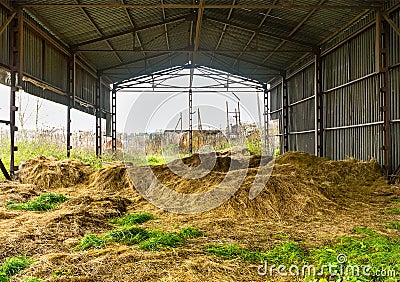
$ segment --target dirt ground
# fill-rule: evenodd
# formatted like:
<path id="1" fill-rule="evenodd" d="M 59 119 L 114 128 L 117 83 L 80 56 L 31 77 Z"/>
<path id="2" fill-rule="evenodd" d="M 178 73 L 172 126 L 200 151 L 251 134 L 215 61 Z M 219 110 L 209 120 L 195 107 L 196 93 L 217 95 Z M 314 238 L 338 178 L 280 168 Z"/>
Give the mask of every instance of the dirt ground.
<path id="1" fill-rule="evenodd" d="M 375 161 L 361 162 L 351 159 L 343 161 L 331 161 L 306 154 L 289 152 L 277 158 L 271 177 L 259 195 L 253 200 L 249 200 L 249 193 L 259 168 L 270 164 L 263 163 L 256 157 L 249 157 L 250 164 L 243 182 L 234 196 L 218 208 L 199 214 L 186 215 L 167 212 L 156 207 L 139 195 L 130 180 L 126 168 L 120 163 L 97 170 L 77 161 L 60 161 L 38 157 L 26 162 L 19 173 L 20 182 L 0 182 L 0 262 L 11 256 L 25 254 L 35 259 L 35 263 L 26 270 L 14 277 L 12 281 L 22 281 L 23 277 L 34 276 L 47 281 L 267 281 L 257 274 L 257 264 L 250 264 L 237 259 L 224 259 L 204 253 L 204 247 L 209 244 L 232 243 L 251 249 L 260 250 L 270 249 L 284 238 L 303 242 L 308 247 L 327 245 L 336 237 L 350 234 L 354 227 L 367 227 L 389 235 L 399 235 L 398 233 L 388 234 L 384 226 L 388 222 L 399 219 L 399 215 L 383 214 L 382 211 L 399 206 L 392 200 L 400 198 L 400 189 L 394 185 L 388 185 Z M 146 228 L 156 228 L 171 231 L 190 226 L 200 229 L 205 235 L 199 238 L 191 239 L 181 247 L 154 252 L 141 250 L 136 246 L 110 242 L 104 249 L 97 250 L 77 251 L 75 247 L 83 236 L 90 233 L 101 234 L 116 228 L 107 221 L 125 213 L 149 212 L 159 219 L 142 224 Z M 184 180 L 164 165 L 151 168 L 154 174 L 167 188 L 184 193 L 197 193 L 214 189 L 226 176 L 229 166 L 238 160 L 228 154 L 220 154 L 213 171 L 200 179 Z M 62 193 L 70 199 L 49 212 L 17 211 L 8 210 L 4 205 L 9 201 L 24 202 L 43 193 Z M 199 155 L 184 159 L 186 165 L 194 167 L 199 166 Z M 69 270 L 69 275 L 58 276 L 53 275 L 56 270 Z M 131 168 L 131 173 L 140 175 L 142 168 Z M 244 169 L 239 162 L 235 169 L 239 172 Z"/>

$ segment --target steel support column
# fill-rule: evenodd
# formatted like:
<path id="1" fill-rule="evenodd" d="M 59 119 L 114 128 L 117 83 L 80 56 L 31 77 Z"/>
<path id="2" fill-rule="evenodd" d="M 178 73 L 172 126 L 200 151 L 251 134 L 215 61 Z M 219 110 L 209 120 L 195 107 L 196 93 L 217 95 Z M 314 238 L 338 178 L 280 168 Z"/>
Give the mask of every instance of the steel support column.
<path id="1" fill-rule="evenodd" d="M 117 89 L 116 91 L 116 86 L 115 84 L 113 85 L 111 101 L 112 119 L 112 123 L 111 127 L 112 135 L 112 150 L 115 151 L 116 151 L 117 147 L 117 138 L 116 119 L 116 97 Z"/>
<path id="2" fill-rule="evenodd" d="M 324 135 L 323 128 L 323 104 L 322 81 L 322 66 L 321 61 L 320 52 L 318 51 L 315 56 L 314 71 L 314 84 L 315 106 L 315 155 L 322 157 L 324 156 L 323 133 Z"/>
<path id="3" fill-rule="evenodd" d="M 384 123 L 382 128 L 383 132 L 383 145 L 381 149 L 384 155 L 384 168 L 387 178 L 392 173 L 391 164 L 391 144 L 390 121 L 390 96 L 389 73 L 388 63 L 389 33 L 389 25 L 387 21 L 383 20 L 381 11 L 378 11 L 376 18 L 376 38 L 377 42 L 376 43 L 377 67 L 379 68 L 380 78 L 380 99 L 382 103 L 380 109 L 382 113 L 383 121 Z"/>
<path id="4" fill-rule="evenodd" d="M 23 11 L 19 9 L 17 18 L 13 20 L 10 39 L 10 47 L 11 75 L 10 108 L 10 174 L 12 175 L 18 170 L 18 166 L 15 166 L 15 152 L 19 149 L 15 145 L 15 132 L 18 131 L 18 127 L 16 125 L 16 112 L 18 109 L 15 104 L 16 100 L 16 92 L 18 92 L 18 85 L 22 87 L 23 59 Z"/>
<path id="5" fill-rule="evenodd" d="M 282 136 L 281 143 L 281 153 L 284 153 L 289 151 L 289 138 L 288 140 L 289 134 L 289 105 L 288 92 L 287 85 L 286 72 L 282 72 L 282 106 L 281 127 L 281 132 Z"/>
<path id="6" fill-rule="evenodd" d="M 269 126 L 269 92 L 267 88 L 267 85 L 264 85 L 264 111 L 263 115 L 264 119 L 264 126 L 263 130 L 264 134 L 264 151 L 268 154 L 270 154 L 270 149 Z"/>
<path id="7" fill-rule="evenodd" d="M 96 95 L 95 99 L 96 111 L 96 156 L 101 156 L 102 152 L 102 117 L 101 92 L 101 75 L 98 75 L 97 81 L 96 84 Z"/>
<path id="8" fill-rule="evenodd" d="M 193 96 L 192 89 L 189 89 L 189 153 L 192 154 L 193 152 Z"/>
<path id="9" fill-rule="evenodd" d="M 69 58 L 68 67 L 68 95 L 67 116 L 67 133 L 66 137 L 67 145 L 67 156 L 69 159 L 70 155 L 70 152 L 72 148 L 71 141 L 71 110 L 73 107 L 75 91 L 75 55 L 73 55 Z"/>

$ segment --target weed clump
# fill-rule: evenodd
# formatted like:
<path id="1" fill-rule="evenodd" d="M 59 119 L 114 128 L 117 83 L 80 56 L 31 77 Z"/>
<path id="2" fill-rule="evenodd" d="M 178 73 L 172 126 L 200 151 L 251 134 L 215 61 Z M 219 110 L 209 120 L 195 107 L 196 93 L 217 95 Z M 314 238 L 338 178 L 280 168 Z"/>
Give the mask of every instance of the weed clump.
<path id="1" fill-rule="evenodd" d="M 5 260 L 5 262 L 1 265 L 0 270 L 0 280 L 1 282 L 6 281 L 8 281 L 9 277 L 11 277 L 17 274 L 21 271 L 25 269 L 34 262 L 34 260 L 29 258 L 25 255 L 21 255 L 16 257 L 11 257 Z"/>
<path id="2" fill-rule="evenodd" d="M 16 203 L 12 201 L 8 202 L 6 205 L 6 207 L 12 210 L 17 210 L 38 211 L 49 211 L 55 208 L 57 205 L 62 203 L 68 200 L 69 199 L 65 196 L 61 194 L 55 194 L 49 193 L 51 194 L 43 194 L 25 203 Z"/>
<path id="3" fill-rule="evenodd" d="M 152 215 L 148 213 L 137 213 L 135 214 L 128 214 L 121 218 L 115 218 L 110 220 L 110 223 L 116 224 L 122 226 L 131 226 L 135 225 L 142 224 L 148 221 L 158 219 Z"/>
<path id="4" fill-rule="evenodd" d="M 155 229 L 149 230 L 136 226 L 132 226 L 130 227 L 124 227 L 114 230 L 109 231 L 102 236 L 100 236 L 93 234 L 89 234 L 83 237 L 77 247 L 80 250 L 86 250 L 91 248 L 96 249 L 100 249 L 107 243 L 111 242 L 133 244 L 138 244 L 140 249 L 147 250 L 156 251 L 163 248 L 175 248 L 185 243 L 187 239 L 202 236 L 204 232 L 192 227 L 183 228 L 177 232 L 168 232 Z"/>

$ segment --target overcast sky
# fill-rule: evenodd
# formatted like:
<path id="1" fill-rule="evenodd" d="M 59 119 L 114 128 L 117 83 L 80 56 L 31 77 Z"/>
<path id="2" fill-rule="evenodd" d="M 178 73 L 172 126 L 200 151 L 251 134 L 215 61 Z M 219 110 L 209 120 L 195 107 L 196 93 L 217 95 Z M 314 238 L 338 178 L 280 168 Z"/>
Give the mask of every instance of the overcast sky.
<path id="1" fill-rule="evenodd" d="M 167 93 L 153 92 L 117 92 L 117 132 L 153 132 L 168 129 L 174 129 L 179 119 L 181 111 L 183 115 L 183 127 L 188 128 L 188 92 L 185 88 Z M 237 107 L 238 98 L 240 101 L 242 121 L 249 122 L 259 122 L 259 116 L 257 108 L 257 94 L 252 88 L 246 93 L 237 93 L 232 89 L 236 96 L 232 92 L 218 93 L 193 93 L 193 108 L 195 112 L 199 107 L 203 128 L 226 128 L 226 101 L 228 101 L 231 112 Z M 65 128 L 67 111 L 66 106 L 39 99 L 40 108 L 38 116 L 38 123 L 40 128 Z M 17 93 L 22 97 L 20 111 L 24 113 L 24 129 L 35 129 L 37 97 L 23 93 Z M 72 130 L 95 131 L 95 117 L 73 110 L 72 115 Z M 9 120 L 9 88 L 0 84 L 0 119 Z M 216 84 L 212 79 L 197 76 L 194 80 L 194 85 L 202 86 Z M 183 86 L 189 85 L 188 77 L 169 80 L 168 84 Z M 197 113 L 193 117 L 193 125 L 197 128 Z M 260 94 L 260 109 L 262 113 L 263 101 L 263 95 Z M 234 124 L 233 115 L 230 115 L 230 122 Z M 17 98 L 17 107 L 20 102 Z M 4 124 L 0 126 L 7 128 Z"/>

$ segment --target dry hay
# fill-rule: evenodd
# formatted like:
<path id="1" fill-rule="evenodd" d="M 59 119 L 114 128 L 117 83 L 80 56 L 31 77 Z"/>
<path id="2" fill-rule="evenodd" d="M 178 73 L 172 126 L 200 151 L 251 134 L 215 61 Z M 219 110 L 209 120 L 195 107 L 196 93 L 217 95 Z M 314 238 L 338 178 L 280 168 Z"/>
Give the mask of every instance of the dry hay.
<path id="1" fill-rule="evenodd" d="M 292 239 L 315 244 L 328 243 L 330 239 L 336 236 L 348 235 L 355 226 L 374 226 L 380 228 L 395 216 L 380 213 L 391 199 L 399 196 L 399 192 L 386 184 L 379 167 L 375 161 L 361 162 L 350 159 L 343 161 L 331 161 L 306 154 L 289 152 L 277 158 L 271 177 L 260 194 L 253 200 L 249 200 L 249 193 L 258 171 L 259 157 L 249 157 L 250 166 L 240 188 L 230 200 L 212 211 L 193 215 L 180 215 L 161 211 L 143 199 L 135 190 L 123 165 L 117 164 L 95 171 L 90 169 L 85 172 L 86 181 L 58 182 L 58 188 L 39 181 L 37 186 L 5 181 L 0 184 L 0 260 L 22 253 L 32 256 L 37 261 L 30 268 L 16 276 L 13 281 L 23 281 L 21 277 L 32 276 L 40 277 L 49 281 L 262 281 L 266 279 L 257 275 L 257 265 L 248 264 L 240 260 L 226 260 L 203 254 L 204 244 L 235 243 L 251 248 L 269 249 L 284 233 Z M 196 239 L 177 249 L 154 252 L 146 252 L 130 246 L 111 244 L 104 250 L 91 250 L 80 252 L 72 249 L 84 235 L 90 233 L 101 234 L 113 228 L 108 222 L 109 218 L 145 210 L 155 215 L 160 219 L 146 223 L 144 227 L 175 231 L 184 226 L 194 226 L 205 232 L 207 237 Z M 171 189 L 184 193 L 196 193 L 215 188 L 225 178 L 228 164 L 236 163 L 235 170 L 242 171 L 243 157 L 224 153 L 218 156 L 217 163 L 212 172 L 200 179 L 184 179 L 175 174 L 164 165 L 152 167 L 153 171 L 160 180 Z M 65 193 L 70 199 L 52 211 L 44 213 L 5 210 L 4 205 L 8 200 L 25 201 L 51 188 L 52 192 Z M 201 166 L 198 154 L 182 161 L 192 168 Z M 40 179 L 48 179 L 47 173 L 53 176 L 54 169 L 42 169 Z M 71 270 L 71 275 L 54 276 L 56 270 Z M 78 166 L 74 171 L 79 171 L 82 164 L 69 162 Z M 47 160 L 32 162 L 34 166 Z M 69 189 L 64 187 L 77 184 Z M 268 165 L 262 162 L 261 167 Z"/>
<path id="2" fill-rule="evenodd" d="M 47 158 L 43 156 L 38 156 L 38 157 L 30 159 L 20 165 L 18 173 L 18 179 L 23 183 L 28 183 L 36 185 L 43 188 L 53 188 L 68 187 L 87 182 L 89 175 L 94 171 L 89 165 L 77 160 L 58 160 L 54 158 Z"/>
<path id="3" fill-rule="evenodd" d="M 217 216 L 240 216 L 258 217 L 281 220 L 333 212 L 346 201 L 356 202 L 370 194 L 369 187 L 378 180 L 383 184 L 384 180 L 380 167 L 374 160 L 367 162 L 362 162 L 351 159 L 340 161 L 333 161 L 299 152 L 289 152 L 277 158 L 270 178 L 261 192 L 255 199 L 251 200 L 249 194 L 260 167 L 265 167 L 270 159 L 264 160 L 260 163 L 260 157 L 253 156 L 244 161 L 244 156 L 231 156 L 227 153 L 217 155 L 215 165 L 210 173 L 198 179 L 190 179 L 180 176 L 175 173 L 176 168 L 181 163 L 190 168 L 200 168 L 208 165 L 208 160 L 213 156 L 194 154 L 193 156 L 164 165 L 152 167 L 152 171 L 160 182 L 167 187 L 178 192 L 188 194 L 202 193 L 216 188 L 226 177 L 229 170 L 238 171 L 248 168 L 244 175 L 244 181 L 233 197 L 218 208 L 209 212 Z M 170 170 L 171 166 L 174 170 Z"/>

